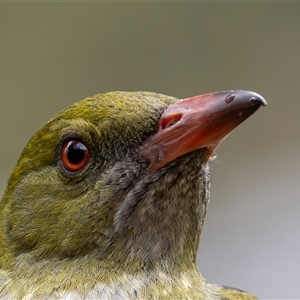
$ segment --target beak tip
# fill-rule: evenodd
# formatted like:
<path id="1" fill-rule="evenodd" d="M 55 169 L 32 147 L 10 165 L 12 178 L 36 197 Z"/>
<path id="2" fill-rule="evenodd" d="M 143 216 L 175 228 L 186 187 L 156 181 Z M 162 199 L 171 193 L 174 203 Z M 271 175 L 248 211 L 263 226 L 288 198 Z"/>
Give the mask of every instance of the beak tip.
<path id="1" fill-rule="evenodd" d="M 264 97 L 259 94 L 255 92 L 249 91 L 244 91 L 243 90 L 239 91 L 244 99 L 246 96 L 249 100 L 249 102 L 251 101 L 255 101 L 260 103 L 260 105 L 265 106 L 269 105 L 268 104 Z"/>

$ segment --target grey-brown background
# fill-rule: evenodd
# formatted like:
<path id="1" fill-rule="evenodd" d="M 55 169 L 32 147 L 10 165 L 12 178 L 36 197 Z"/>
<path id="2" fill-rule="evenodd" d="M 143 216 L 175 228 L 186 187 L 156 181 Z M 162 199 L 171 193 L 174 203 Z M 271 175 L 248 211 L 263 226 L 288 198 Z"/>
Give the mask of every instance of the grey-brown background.
<path id="1" fill-rule="evenodd" d="M 299 185 L 299 129 L 300 3 L 58 3 L 0 3 L 0 110 L 1 150 L 0 194 L 2 194 L 9 176 L 23 147 L 33 133 L 58 111 L 74 102 L 94 94 L 114 90 L 150 90 L 175 96 L 181 98 L 218 90 L 235 89 L 250 89 L 262 94 L 269 101 L 269 106 L 261 109 L 234 132 L 218 149 L 218 161 L 212 164 L 212 197 L 201 241 L 198 263 L 202 273 L 209 281 L 237 287 L 250 291 L 261 298 L 274 299 L 300 298 Z"/>

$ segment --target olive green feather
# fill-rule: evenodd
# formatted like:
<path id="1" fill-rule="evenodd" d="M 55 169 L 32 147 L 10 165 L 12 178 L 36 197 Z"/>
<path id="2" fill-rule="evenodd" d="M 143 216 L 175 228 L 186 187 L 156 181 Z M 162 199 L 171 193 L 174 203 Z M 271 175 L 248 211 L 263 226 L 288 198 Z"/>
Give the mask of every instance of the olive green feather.
<path id="1" fill-rule="evenodd" d="M 33 136 L 25 147 L 10 178 L 0 205 L 0 299 L 149 299 L 257 299 L 244 292 L 207 283 L 196 267 L 196 255 L 210 192 L 209 167 L 205 159 L 205 150 L 200 149 L 184 155 L 152 174 L 147 173 L 149 161 L 136 155 L 136 149 L 156 131 L 159 118 L 166 107 L 178 100 L 172 97 L 148 92 L 113 92 L 88 98 L 65 109 L 50 120 Z M 63 143 L 70 138 L 84 141 L 91 153 L 91 161 L 79 172 L 72 174 L 63 167 L 60 157 Z"/>

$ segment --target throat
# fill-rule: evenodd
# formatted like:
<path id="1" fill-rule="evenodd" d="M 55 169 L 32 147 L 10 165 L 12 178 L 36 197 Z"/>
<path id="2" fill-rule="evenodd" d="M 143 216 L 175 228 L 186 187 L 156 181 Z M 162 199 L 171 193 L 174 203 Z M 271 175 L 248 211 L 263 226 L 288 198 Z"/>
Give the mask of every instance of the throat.
<path id="1" fill-rule="evenodd" d="M 162 266 L 166 269 L 186 267 L 194 267 L 199 243 L 200 236 L 208 203 L 210 186 L 208 164 L 203 162 L 201 150 L 197 150 L 180 158 L 158 171 L 145 177 L 134 186 L 123 201 L 119 208 L 114 221 L 118 243 L 126 254 L 126 258 L 148 266 Z"/>

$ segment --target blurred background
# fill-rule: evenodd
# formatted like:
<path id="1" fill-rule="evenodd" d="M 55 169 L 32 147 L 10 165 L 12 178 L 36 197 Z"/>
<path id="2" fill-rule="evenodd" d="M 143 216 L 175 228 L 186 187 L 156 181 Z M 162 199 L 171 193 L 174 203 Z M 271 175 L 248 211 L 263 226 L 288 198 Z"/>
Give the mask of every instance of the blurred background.
<path id="1" fill-rule="evenodd" d="M 224 284 L 247 290 L 262 299 L 300 299 L 299 181 L 300 167 L 299 151 L 300 139 L 299 128 L 300 98 L 299 94 L 300 46 L 299 30 L 300 22 L 300 3 L 93 3 L 0 3 L 0 128 L 1 134 L 0 161 L 0 196 L 4 191 L 7 179 L 28 139 L 51 117 L 63 108 L 88 96 L 114 90 L 134 91 L 139 90 L 155 91 L 181 98 L 219 90 L 246 89 L 258 92 L 267 99 L 269 106 L 261 109 L 235 131 L 217 150 L 218 158 L 212 165 L 212 196 L 201 240 L 198 262 L 201 272 L 210 282 Z"/>

